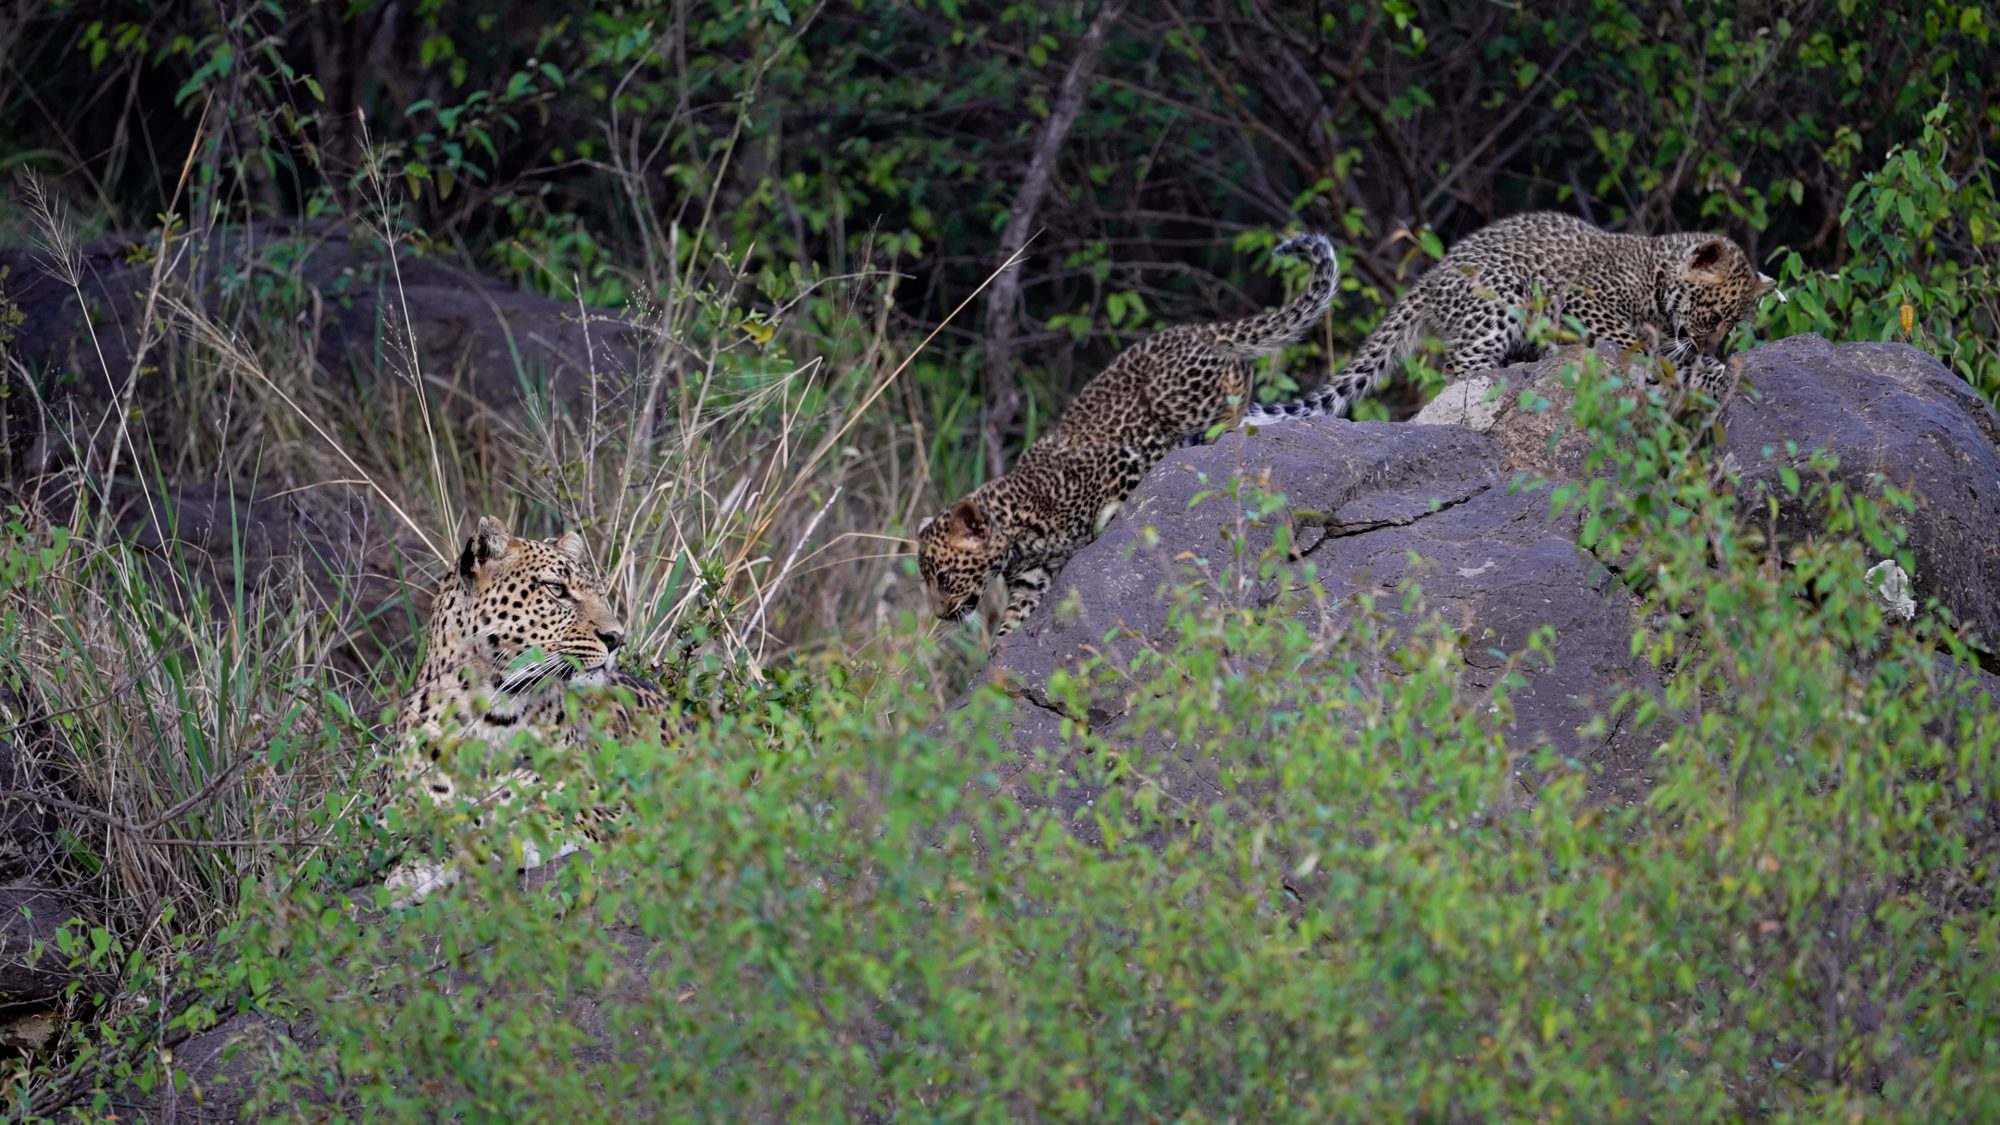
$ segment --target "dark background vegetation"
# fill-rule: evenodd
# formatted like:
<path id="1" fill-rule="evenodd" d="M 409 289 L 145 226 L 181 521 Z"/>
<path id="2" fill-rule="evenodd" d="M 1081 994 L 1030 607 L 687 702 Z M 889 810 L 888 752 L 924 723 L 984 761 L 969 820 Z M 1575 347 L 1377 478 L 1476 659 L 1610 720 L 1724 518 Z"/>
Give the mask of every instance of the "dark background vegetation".
<path id="1" fill-rule="evenodd" d="M 363 214 L 372 204 L 363 158 L 378 156 L 403 193 L 398 217 L 429 246 L 535 289 L 609 306 L 664 290 L 708 249 L 746 271 L 769 308 L 809 277 L 872 267 L 898 271 L 894 323 L 912 337 L 936 327 L 1005 257 L 1001 235 L 1027 195 L 1021 227 L 1031 238 L 1005 340 L 985 335 L 994 314 L 977 308 L 950 321 L 923 389 L 938 416 L 1025 388 L 1024 408 L 984 416 L 1009 448 L 1122 345 L 1152 325 L 1241 314 L 1277 296 L 1244 252 L 1299 224 L 1336 232 L 1361 298 L 1343 302 L 1324 342 L 1338 357 L 1440 246 L 1493 219 L 1530 208 L 1561 208 L 1621 231 L 1709 228 L 1738 238 L 1760 263 L 1838 272 L 1855 252 L 1839 219 L 1851 188 L 1948 96 L 1949 174 L 1983 169 L 2000 114 L 1991 83 L 1999 59 L 1984 5 L 1917 0 L 1888 3 L 1310 3 L 737 3 L 30 3 L 5 16 L 0 163 L 44 169 L 93 221 L 109 228 L 145 227 L 169 209 L 214 222 L 277 215 Z M 1989 230 L 1938 230 L 1926 258 L 1984 264 Z M 984 347 L 1019 359 L 977 380 L 967 359 Z M 671 262 L 644 250 L 682 226 Z M 1045 123 L 1067 112 L 1074 123 L 1049 145 Z M 690 235 L 712 201 L 706 248 Z"/>

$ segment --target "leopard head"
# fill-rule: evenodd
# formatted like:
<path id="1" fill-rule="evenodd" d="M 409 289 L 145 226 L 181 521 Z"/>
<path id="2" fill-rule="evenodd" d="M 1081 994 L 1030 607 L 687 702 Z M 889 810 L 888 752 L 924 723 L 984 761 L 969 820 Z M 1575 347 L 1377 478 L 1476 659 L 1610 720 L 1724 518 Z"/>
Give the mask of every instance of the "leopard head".
<path id="1" fill-rule="evenodd" d="M 1758 300 L 1775 288 L 1775 280 L 1755 269 L 1746 252 L 1731 239 L 1708 236 L 1685 248 L 1670 280 L 1666 303 L 1672 324 L 1672 335 L 1694 354 L 1717 356 L 1730 332 L 1748 318 Z M 1692 354 L 1674 357 L 1686 361 Z"/>
<path id="2" fill-rule="evenodd" d="M 988 581 L 1001 566 L 1007 547 L 989 515 L 971 499 L 961 499 L 935 518 L 927 518 L 920 524 L 917 539 L 918 565 L 937 617 L 946 620 L 965 620 L 977 610 L 978 601 Z"/>
<path id="3" fill-rule="evenodd" d="M 572 679 L 609 676 L 625 636 L 623 624 L 607 603 L 601 575 L 589 562 L 583 537 L 573 530 L 549 541 L 515 538 L 501 521 L 489 516 L 480 519 L 475 535 L 468 538 L 433 612 L 432 644 L 450 644 L 454 633 L 469 663 L 477 663 L 486 687 L 517 698 Z"/>

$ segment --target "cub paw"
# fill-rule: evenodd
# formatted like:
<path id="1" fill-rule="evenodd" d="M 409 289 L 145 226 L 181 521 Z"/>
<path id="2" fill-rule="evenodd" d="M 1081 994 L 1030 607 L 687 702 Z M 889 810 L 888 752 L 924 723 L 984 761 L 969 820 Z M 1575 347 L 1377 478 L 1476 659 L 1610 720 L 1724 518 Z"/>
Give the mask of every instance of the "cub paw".
<path id="1" fill-rule="evenodd" d="M 430 895 L 455 884 L 460 879 L 460 873 L 454 865 L 421 861 L 409 861 L 394 869 L 384 880 L 384 887 L 389 891 L 391 908 L 400 909 L 417 905 Z"/>

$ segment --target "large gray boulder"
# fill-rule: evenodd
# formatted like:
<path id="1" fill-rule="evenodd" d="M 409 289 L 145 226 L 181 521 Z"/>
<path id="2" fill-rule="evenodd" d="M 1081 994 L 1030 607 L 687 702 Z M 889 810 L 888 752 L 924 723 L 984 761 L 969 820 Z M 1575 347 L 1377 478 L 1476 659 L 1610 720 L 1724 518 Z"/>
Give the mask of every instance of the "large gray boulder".
<path id="1" fill-rule="evenodd" d="M 64 263 L 42 248 L 0 248 L 0 289 L 21 317 L 6 348 L 38 384 L 39 402 L 70 400 L 87 419 L 114 405 L 132 369 L 136 347 L 151 342 L 144 361 L 172 376 L 178 353 L 174 340 L 148 339 L 146 314 L 166 319 L 165 299 L 197 308 L 231 329 L 281 333 L 305 351 L 299 359 L 327 380 L 366 394 L 382 392 L 382 380 L 408 380 L 413 355 L 431 398 L 468 423 L 512 416 L 532 386 L 543 384 L 559 396 L 574 394 L 590 370 L 629 369 L 645 337 L 635 323 L 502 284 L 448 262 L 401 251 L 393 261 L 373 234 L 332 222 L 259 222 L 175 239 L 161 256 L 156 234 L 106 236 L 79 247 Z M 142 389 L 165 380 L 140 379 Z"/>
<path id="2" fill-rule="evenodd" d="M 1817 449 L 1835 454 L 1840 462 L 1829 478 L 1857 492 L 1879 496 L 1887 483 L 1917 496 L 1916 511 L 1903 516 L 1915 565 L 1914 594 L 1919 604 L 1932 598 L 1990 652 L 2000 648 L 2000 415 L 1969 385 L 1930 355 L 1908 345 L 1875 343 L 1834 344 L 1816 335 L 1801 335 L 1751 350 L 1742 355 L 1745 390 L 1719 414 L 1722 439 L 1715 453 L 1740 477 L 1739 505 L 1754 512 L 1775 500 L 1779 540 L 1793 544 L 1817 535 L 1824 514 L 1808 495 L 1791 496 L 1779 483 L 1786 467 L 1811 480 L 1810 460 Z M 1487 433 L 1500 445 L 1506 467 L 1555 480 L 1582 474 L 1586 444 L 1566 420 L 1567 395 L 1558 376 L 1580 353 L 1574 350 L 1533 364 L 1482 374 L 1448 389 L 1414 418 L 1419 423 L 1449 423 Z M 1521 400 L 1530 389 L 1553 409 L 1525 409 Z"/>
<path id="3" fill-rule="evenodd" d="M 1166 638 L 1167 607 L 1158 592 L 1190 557 L 1220 571 L 1234 549 L 1225 535 L 1246 535 L 1253 555 L 1287 522 L 1335 606 L 1368 594 L 1396 622 L 1401 588 L 1413 580 L 1466 638 L 1465 681 L 1488 688 L 1500 672 L 1488 650 L 1517 651 L 1541 625 L 1555 628 L 1554 666 L 1525 668 L 1509 745 L 1548 745 L 1593 768 L 1592 791 L 1601 799 L 1630 799 L 1643 791 L 1651 743 L 1620 727 L 1589 734 L 1590 720 L 1621 693 L 1660 688 L 1652 669 L 1629 655 L 1636 603 L 1622 581 L 1577 544 L 1575 518 L 1551 519 L 1547 485 L 1515 488 L 1518 477 L 1556 482 L 1583 474 L 1587 447 L 1569 424 L 1559 374 L 1580 352 L 1474 377 L 1407 423 L 1291 422 L 1174 453 L 1152 471 L 1103 535 L 1071 559 L 1036 615 L 1000 645 L 974 686 L 999 683 L 1021 704 L 1002 739 L 1013 752 L 1001 788 L 1032 808 L 1054 804 L 1085 837 L 1095 833 L 1084 811 L 1100 796 L 1080 762 L 1075 723 L 1116 740 L 1125 710 L 1115 691 L 1092 697 L 1081 716 L 1056 705 L 1046 688 L 1054 674 L 1108 648 L 1113 661 Z M 1745 511 L 1761 511 L 1767 494 L 1779 497 L 1779 536 L 1793 541 L 1816 533 L 1819 513 L 1777 487 L 1781 466 L 1803 467 L 1815 448 L 1839 455 L 1836 480 L 1874 491 L 1886 480 L 1914 490 L 1921 499 L 1909 525 L 1918 601 L 1931 597 L 1980 637 L 2000 637 L 2000 418 L 1977 394 L 1933 359 L 1905 345 L 1835 345 L 1809 335 L 1754 350 L 1741 357 L 1748 390 L 1721 412 L 1721 455 L 1739 470 Z M 1192 749 L 1147 745 L 1164 784 L 1192 799 L 1220 793 L 1215 764 Z M 1246 523 L 1222 485 L 1233 477 L 1256 480 L 1285 497 L 1293 517 Z M 1551 409 L 1520 406 L 1527 389 Z"/>
<path id="4" fill-rule="evenodd" d="M 1618 728 L 1605 735 L 1586 734 L 1583 727 L 1621 692 L 1660 687 L 1648 665 L 1628 655 L 1635 601 L 1611 572 L 1574 543 L 1574 518 L 1550 521 L 1547 488 L 1512 490 L 1498 442 L 1461 427 L 1339 422 L 1284 425 L 1175 453 L 1149 475 L 1104 535 L 1069 562 L 1052 596 L 1020 632 L 1004 640 L 978 681 L 1000 683 L 1022 703 L 1006 736 L 1015 753 L 1002 787 L 1031 808 L 1054 802 L 1088 837 L 1090 818 L 1075 816 L 1100 796 L 1089 782 L 1049 785 L 1056 775 L 1076 775 L 1060 733 L 1065 715 L 1043 689 L 1057 670 L 1107 650 L 1114 663 L 1166 637 L 1169 609 L 1158 593 L 1190 552 L 1219 572 L 1236 549 L 1221 533 L 1241 534 L 1251 556 L 1270 548 L 1280 526 L 1290 526 L 1298 556 L 1313 564 L 1333 606 L 1368 594 L 1393 625 L 1405 625 L 1399 600 L 1413 581 L 1465 639 L 1467 685 L 1489 689 L 1503 673 L 1503 662 L 1486 654 L 1520 650 L 1534 630 L 1552 624 L 1557 634 L 1554 665 L 1526 670 L 1526 687 L 1514 693 L 1514 746 L 1554 745 L 1568 757 L 1600 766 L 1595 785 L 1607 796 L 1639 784 L 1651 745 Z M 1192 748 L 1164 748 L 1154 767 L 1170 790 L 1193 799 L 1220 794 L 1219 765 Z M 1240 473 L 1285 494 L 1295 517 L 1239 524 L 1235 507 L 1216 484 Z M 1105 692 L 1079 718 L 1096 734 L 1114 733 L 1126 715 L 1122 696 Z M 1260 590 L 1250 599 L 1268 604 L 1275 591 Z"/>
<path id="5" fill-rule="evenodd" d="M 109 236 L 82 244 L 61 260 L 40 246 L 0 248 L 0 453 L 9 502 L 32 502 L 56 521 L 69 520 L 80 500 L 108 511 L 120 532 L 172 577 L 160 587 L 185 594 L 184 572 L 206 584 L 210 611 L 221 612 L 238 586 L 292 593 L 300 582 L 357 619 L 350 651 L 339 654 L 348 670 L 364 667 L 411 633 L 401 599 L 411 559 L 424 555 L 420 539 L 362 486 L 286 476 L 155 480 L 142 453 L 122 462 L 129 471 L 80 495 L 76 474 L 63 472 L 76 433 L 108 435 L 127 388 L 142 411 L 158 397 L 189 395 L 190 380 L 208 377 L 205 361 L 189 365 L 191 320 L 207 318 L 227 337 L 253 340 L 258 356 L 294 359 L 269 373 L 310 408 L 319 393 L 350 398 L 416 394 L 411 375 L 420 375 L 429 401 L 463 430 L 458 439 L 477 446 L 489 432 L 526 431 L 529 400 L 546 392 L 577 407 L 597 372 L 601 409 L 627 412 L 657 341 L 637 323 L 517 289 L 402 246 L 394 259 L 372 234 L 337 222 L 271 222 L 225 227 L 177 238 L 161 250 L 157 233 Z M 233 372 L 249 387 L 255 376 Z"/>
<path id="6" fill-rule="evenodd" d="M 1916 509 L 1903 517 L 1915 563 L 1914 591 L 1919 604 L 1932 597 L 1989 651 L 2000 651 L 2000 415 L 1971 387 L 1928 354 L 1905 344 L 1860 343 L 1835 346 L 1816 334 L 1791 338 L 1751 352 L 1745 369 L 1755 397 L 1734 402 L 1724 414 L 1725 455 L 1743 477 L 1742 503 L 1761 506 L 1766 495 L 1779 500 L 1778 535 L 1794 542 L 1815 534 L 1818 514 L 1812 506 L 1789 497 L 1779 485 L 1780 467 L 1788 464 L 1804 473 L 1811 450 L 1824 449 L 1840 457 L 1832 478 L 1853 489 L 1879 494 L 1883 481 L 1916 494 Z"/>

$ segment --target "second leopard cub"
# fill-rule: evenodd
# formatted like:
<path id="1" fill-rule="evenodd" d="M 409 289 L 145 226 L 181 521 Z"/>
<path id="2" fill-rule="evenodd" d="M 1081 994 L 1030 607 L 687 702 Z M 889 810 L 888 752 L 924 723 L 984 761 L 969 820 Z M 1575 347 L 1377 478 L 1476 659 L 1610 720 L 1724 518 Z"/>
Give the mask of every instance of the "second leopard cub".
<path id="1" fill-rule="evenodd" d="M 1720 401 L 1733 392 L 1734 375 L 1720 353 L 1726 337 L 1776 283 L 1753 267 L 1746 252 L 1729 238 L 1697 232 L 1651 236 L 1611 233 L 1566 214 L 1539 212 L 1502 219 L 1462 239 L 1404 295 L 1344 369 L 1320 389 L 1292 401 L 1252 406 L 1245 421 L 1260 427 L 1290 418 L 1344 415 L 1355 402 L 1373 392 L 1428 335 L 1443 339 L 1443 372 L 1449 382 L 1518 359 L 1538 358 L 1514 309 L 1527 307 L 1538 294 L 1549 302 L 1552 316 L 1576 318 L 1592 340 L 1650 352 L 1675 364 L 1687 384 Z"/>
<path id="2" fill-rule="evenodd" d="M 1287 240 L 1274 253 L 1311 259 L 1313 276 L 1302 294 L 1279 309 L 1230 323 L 1172 326 L 1124 350 L 1079 392 L 1052 429 L 1030 446 L 1012 471 L 986 483 L 919 526 L 918 565 L 938 617 L 951 621 L 971 616 L 989 579 L 1004 574 L 1010 597 L 995 637 L 1009 633 L 1036 607 L 1063 563 L 1102 530 L 1146 472 L 1172 449 L 1217 424 L 1239 420 L 1249 400 L 1252 359 L 1272 353 L 1296 339 L 1324 315 L 1337 285 L 1338 266 L 1332 245 L 1324 235 L 1310 234 Z"/>

